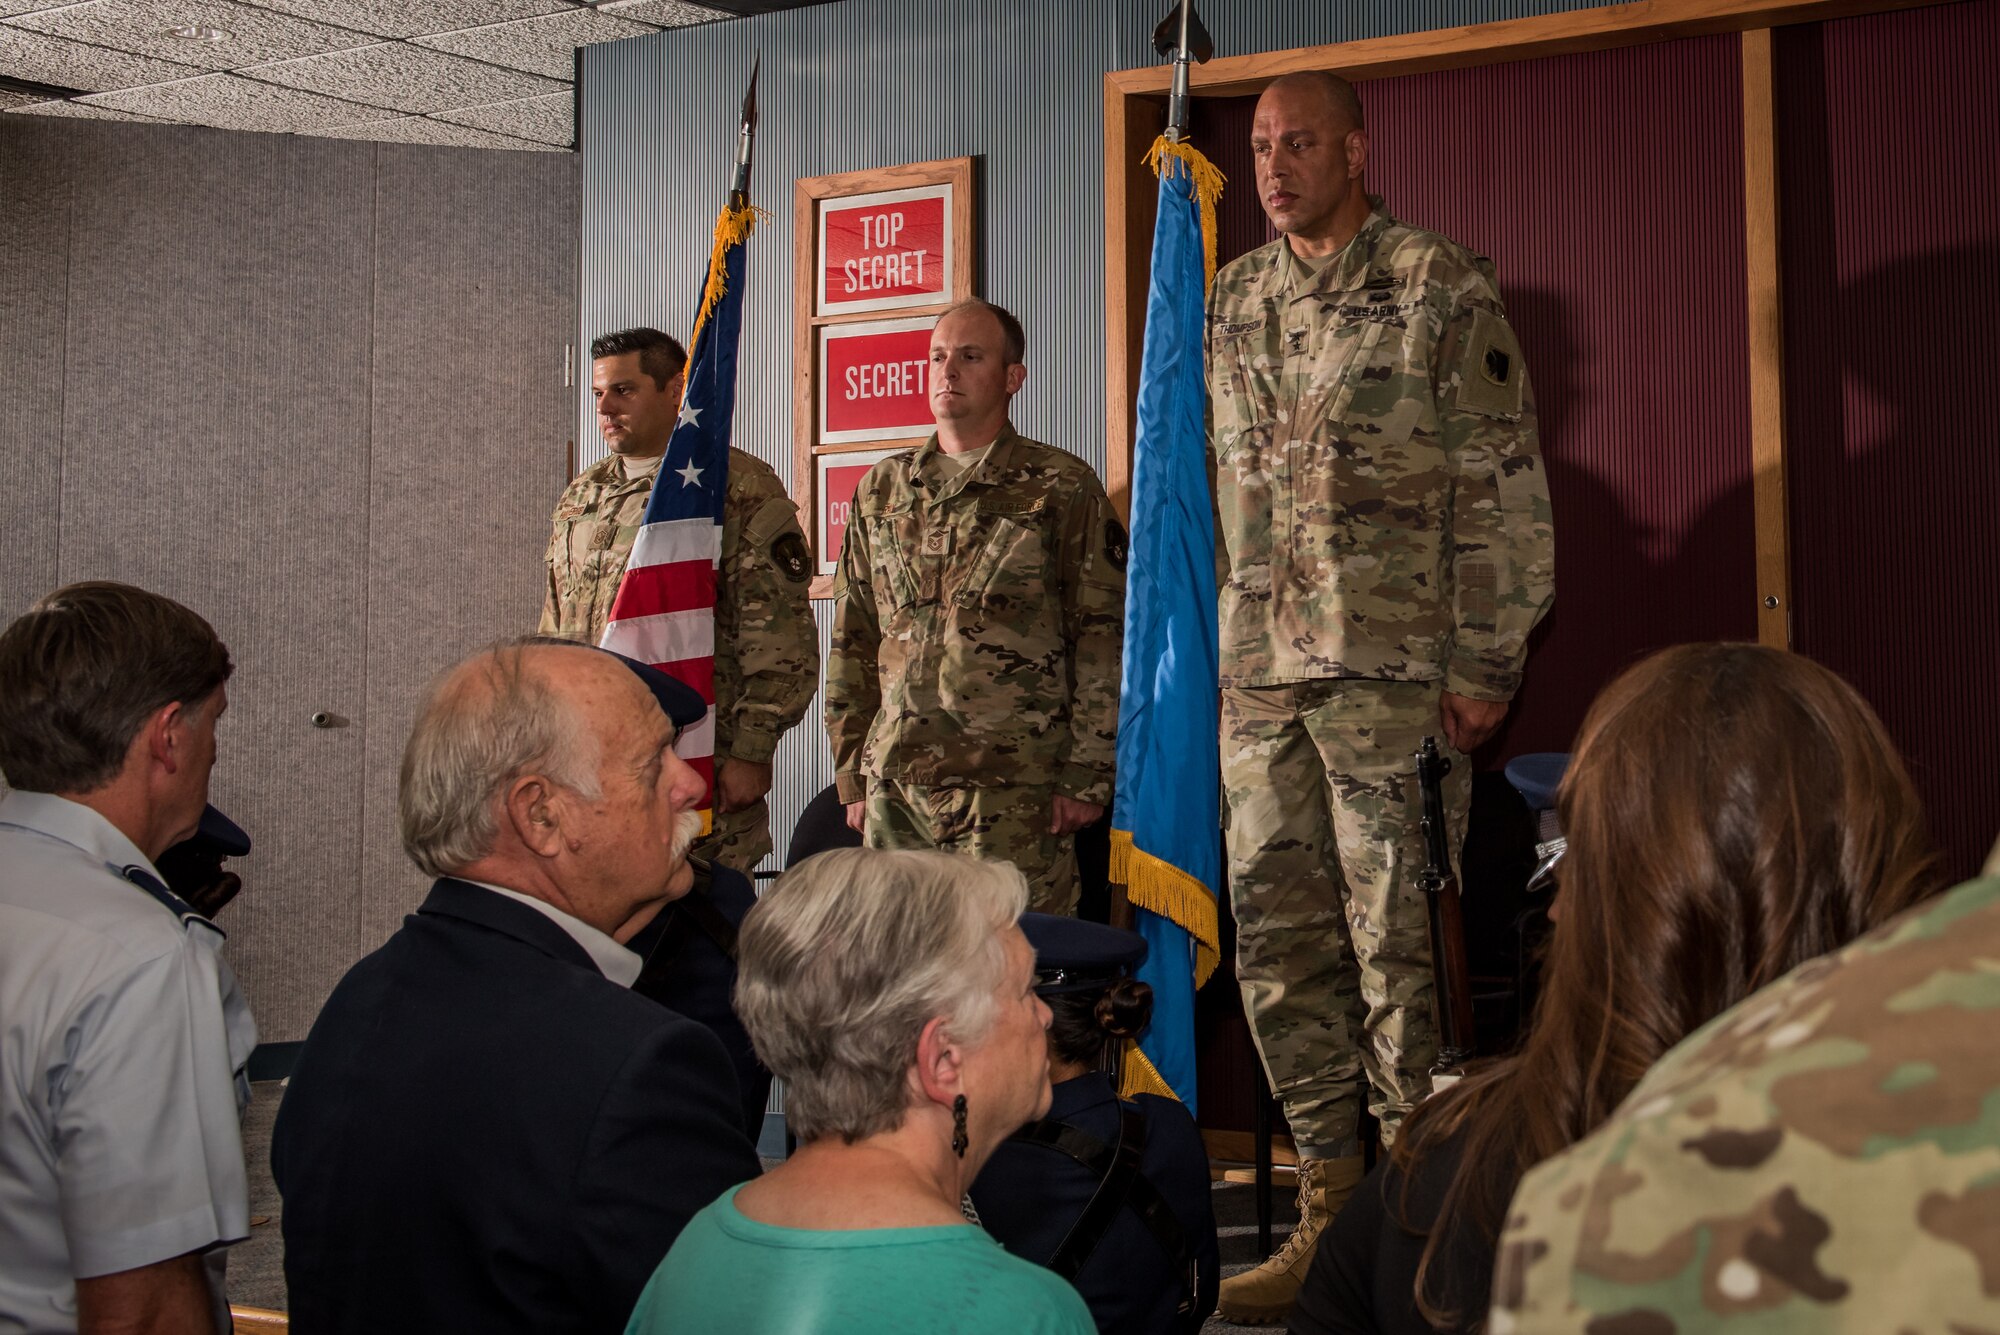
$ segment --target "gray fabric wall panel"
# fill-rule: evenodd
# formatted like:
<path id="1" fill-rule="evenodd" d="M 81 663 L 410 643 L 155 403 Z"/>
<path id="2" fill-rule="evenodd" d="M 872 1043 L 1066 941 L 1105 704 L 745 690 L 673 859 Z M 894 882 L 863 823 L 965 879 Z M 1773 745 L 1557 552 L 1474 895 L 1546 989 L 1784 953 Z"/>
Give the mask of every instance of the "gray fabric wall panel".
<path id="1" fill-rule="evenodd" d="M 1017 0 L 981 6 L 939 6 L 932 0 L 847 0 L 582 49 L 581 340 L 620 326 L 648 322 L 684 337 L 696 309 L 696 267 L 704 259 L 734 150 L 736 114 L 753 57 L 762 56 L 754 200 L 775 216 L 752 241 L 734 443 L 773 464 L 791 487 L 792 191 L 796 178 L 961 155 L 981 157 L 977 226 L 984 268 L 978 291 L 1018 312 L 1028 329 L 1030 378 L 1014 414 L 1023 432 L 1068 448 L 1104 469 L 1102 74 L 1156 62 L 1149 35 L 1168 6 L 1163 0 Z M 1203 0 L 1199 10 L 1225 56 L 1586 8 L 1595 0 L 1357 0 L 1353 4 Z M 831 779 L 819 705 L 780 746 L 772 805 L 775 841 L 781 853 L 802 805 Z M 586 387 L 575 400 L 581 460 L 603 456 Z"/>
<path id="2" fill-rule="evenodd" d="M 405 147 L 174 127 L 10 119 L 0 128 L 1 470 L 5 616 L 63 580 L 123 578 L 177 597 L 213 621 L 238 663 L 211 792 L 255 837 L 242 896 L 223 913 L 229 949 L 266 1042 L 303 1039 L 326 994 L 355 960 L 381 942 L 422 890 L 394 834 L 394 775 L 419 690 L 437 669 L 473 645 L 534 627 L 548 512 L 563 482 L 573 405 L 562 380 L 563 345 L 575 324 L 575 160 L 569 156 Z M 341 727 L 311 727 L 317 710 L 338 715 Z"/>
<path id="3" fill-rule="evenodd" d="M 364 206 L 373 191 L 373 149 L 321 140 L 144 126 L 101 136 L 90 170 L 76 173 L 71 307 L 61 580 L 115 576 L 179 599 L 211 620 L 238 664 L 212 785 L 214 801 L 252 832 L 257 848 L 243 867 L 246 890 L 224 915 L 231 953 L 267 1037 L 302 1037 L 331 981 L 322 962 L 330 946 L 356 940 L 350 889 L 358 874 L 363 745 L 360 727 L 314 729 L 308 718 L 322 708 L 358 721 L 368 550 L 352 536 L 367 503 L 372 220 Z"/>
<path id="4" fill-rule="evenodd" d="M 370 567 L 365 703 L 368 757 L 359 912 L 361 947 L 372 950 L 418 904 L 425 884 L 402 851 L 395 814 L 397 768 L 423 689 L 437 672 L 485 642 L 535 630 L 544 587 L 549 515 L 564 485 L 572 418 L 563 372 L 564 342 L 575 321 L 575 159 L 570 155 L 468 153 L 453 149 L 382 146 L 376 200 L 373 450 L 367 510 L 370 548 L 385 556 Z"/>
<path id="5" fill-rule="evenodd" d="M 0 122 L 0 378 L 13 387 L 0 391 L 0 622 L 11 618 L 55 584 L 58 550 L 56 520 L 60 499 L 65 313 L 71 202 L 67 177 L 50 145 L 53 129 L 26 117 L 6 116 Z"/>

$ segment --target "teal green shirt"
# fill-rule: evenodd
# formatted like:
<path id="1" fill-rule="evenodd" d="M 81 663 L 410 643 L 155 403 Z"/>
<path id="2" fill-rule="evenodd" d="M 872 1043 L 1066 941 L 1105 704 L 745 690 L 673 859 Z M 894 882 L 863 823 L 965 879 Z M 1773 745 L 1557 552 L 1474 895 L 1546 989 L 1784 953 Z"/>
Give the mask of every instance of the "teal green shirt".
<path id="1" fill-rule="evenodd" d="M 1070 1285 L 1046 1269 L 1012 1256 L 983 1231 L 971 1225 L 844 1231 L 804 1230 L 768 1225 L 745 1217 L 734 1206 L 735 1187 L 692 1218 L 641 1293 L 626 1335 L 669 1335 L 673 1332 L 714 1331 L 740 1335 L 1037 1335 L 1095 1335 L 1096 1327 L 1084 1302 Z"/>

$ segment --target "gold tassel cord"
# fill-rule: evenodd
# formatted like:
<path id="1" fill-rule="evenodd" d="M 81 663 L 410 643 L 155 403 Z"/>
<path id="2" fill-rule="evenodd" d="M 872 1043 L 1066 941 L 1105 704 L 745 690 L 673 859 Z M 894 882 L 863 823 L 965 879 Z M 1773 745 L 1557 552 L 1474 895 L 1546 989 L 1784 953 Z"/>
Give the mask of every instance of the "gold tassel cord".
<path id="1" fill-rule="evenodd" d="M 1217 267 L 1218 225 L 1217 220 L 1217 204 L 1226 182 L 1224 175 L 1193 145 L 1184 141 L 1173 141 L 1162 135 L 1155 140 L 1145 159 L 1147 165 L 1157 177 L 1163 177 L 1170 169 L 1170 160 L 1178 160 L 1192 184 L 1199 208 L 1205 263 L 1204 291 L 1212 285 Z"/>
<path id="2" fill-rule="evenodd" d="M 1219 964 L 1219 915 L 1215 897 L 1201 881 L 1163 859 L 1137 848 L 1130 832 L 1113 829 L 1111 841 L 1109 880 L 1125 887 L 1129 903 L 1172 920 L 1190 934 L 1195 944 L 1194 982 L 1197 989 L 1207 981 Z"/>
<path id="3" fill-rule="evenodd" d="M 1119 1093 L 1120 1097 L 1129 1099 L 1138 1094 L 1151 1094 L 1180 1101 L 1180 1096 L 1172 1089 L 1145 1055 L 1136 1040 L 1127 1040 L 1127 1044 Z"/>
<path id="4" fill-rule="evenodd" d="M 701 333 L 712 311 L 726 292 L 726 255 L 732 246 L 743 243 L 755 230 L 760 220 L 767 221 L 772 217 L 768 211 L 754 206 L 735 208 L 724 205 L 716 222 L 708 276 L 688 347 L 691 356 L 697 344 Z"/>

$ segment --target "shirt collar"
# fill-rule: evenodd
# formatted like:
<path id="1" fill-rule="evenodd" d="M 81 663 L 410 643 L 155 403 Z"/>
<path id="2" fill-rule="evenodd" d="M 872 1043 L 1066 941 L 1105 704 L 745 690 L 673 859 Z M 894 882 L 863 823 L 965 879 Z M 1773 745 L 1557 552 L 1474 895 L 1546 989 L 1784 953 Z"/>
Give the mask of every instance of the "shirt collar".
<path id="1" fill-rule="evenodd" d="M 635 983 L 643 968 L 643 961 L 637 954 L 598 929 L 542 899 L 488 882 L 467 881 L 473 884 L 534 908 L 559 926 L 589 954 L 606 978 L 628 989 Z"/>
<path id="2" fill-rule="evenodd" d="M 120 830 L 97 811 L 85 805 L 51 794 L 14 790 L 0 800 L 0 824 L 10 824 L 30 829 L 70 844 L 106 865 L 122 877 L 126 867 L 137 866 L 157 880 L 164 881 L 149 858 Z"/>

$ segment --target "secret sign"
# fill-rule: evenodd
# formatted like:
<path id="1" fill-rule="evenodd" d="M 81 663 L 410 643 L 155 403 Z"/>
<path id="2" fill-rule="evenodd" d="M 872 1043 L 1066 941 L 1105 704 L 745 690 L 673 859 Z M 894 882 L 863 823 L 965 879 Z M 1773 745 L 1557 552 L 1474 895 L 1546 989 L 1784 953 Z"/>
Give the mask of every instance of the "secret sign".
<path id="1" fill-rule="evenodd" d="M 830 444 L 928 436 L 935 425 L 928 398 L 928 357 L 933 315 L 916 318 L 831 325 L 820 328 L 819 401 L 818 441 Z"/>
<path id="2" fill-rule="evenodd" d="M 820 203 L 816 312 L 822 315 L 938 305 L 952 299 L 953 250 L 950 183 L 826 199 Z"/>

